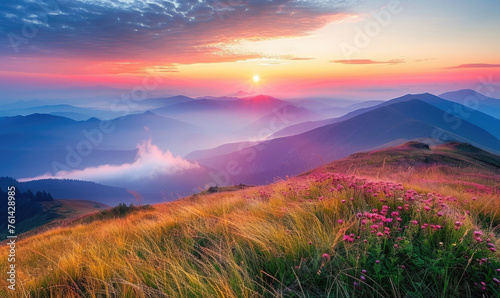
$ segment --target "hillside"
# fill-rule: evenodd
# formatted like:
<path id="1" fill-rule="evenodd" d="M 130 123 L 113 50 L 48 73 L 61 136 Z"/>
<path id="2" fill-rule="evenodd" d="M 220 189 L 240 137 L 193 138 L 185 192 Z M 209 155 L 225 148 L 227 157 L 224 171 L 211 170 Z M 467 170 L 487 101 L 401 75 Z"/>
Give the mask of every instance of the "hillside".
<path id="1" fill-rule="evenodd" d="M 16 230 L 18 234 L 24 233 L 23 237 L 36 234 L 50 229 L 56 227 L 65 222 L 94 212 L 110 208 L 110 206 L 95 201 L 79 200 L 52 200 L 54 201 L 41 202 L 40 204 L 42 213 L 40 212 L 26 220 L 21 222 L 17 221 Z M 3 240 L 7 233 L 0 233 Z M 2 230 L 6 230 L 6 227 L 2 227 Z"/>
<path id="2" fill-rule="evenodd" d="M 25 190 L 29 189 L 34 192 L 39 191 L 46 191 L 52 194 L 55 200 L 73 200 L 96 201 L 106 205 L 114 206 L 123 203 L 129 204 L 135 201 L 135 197 L 124 188 L 109 186 L 92 182 L 66 179 L 45 179 L 22 182 L 19 182 L 10 178 L 0 177 L 0 187 L 5 190 L 8 186 L 13 185 L 20 189 Z"/>
<path id="3" fill-rule="evenodd" d="M 340 122 L 323 126 L 298 135 L 269 140 L 248 148 L 241 152 L 234 152 L 204 159 L 196 160 L 202 165 L 222 171 L 231 160 L 237 161 L 242 168 L 240 174 L 233 177 L 233 183 L 261 184 L 271 182 L 277 177 L 282 177 L 295 175 L 329 162 L 348 156 L 353 153 L 365 151 L 391 144 L 400 144 L 418 138 L 439 138 L 443 141 L 458 141 L 471 143 L 476 146 L 500 152 L 500 140 L 495 137 L 480 127 L 460 119 L 460 126 L 455 126 L 457 118 L 443 119 L 443 111 L 423 101 L 413 99 L 375 108 L 362 114 Z"/>
<path id="4" fill-rule="evenodd" d="M 500 196 L 498 172 L 499 157 L 463 143 L 454 143 L 433 147 L 413 142 L 400 146 L 352 156 L 338 163 L 351 162 L 349 167 L 373 169 L 391 165 L 391 180 L 374 176 L 336 173 L 331 171 L 334 163 L 311 172 L 266 186 L 246 188 L 229 192 L 195 195 L 170 203 L 159 204 L 133 213 L 124 218 L 92 221 L 88 223 L 56 228 L 41 234 L 18 240 L 17 254 L 24 257 L 17 260 L 18 275 L 22 280 L 14 297 L 38 296 L 71 297 L 103 296 L 112 297 L 187 297 L 285 297 L 497 297 L 500 293 L 500 257 L 496 250 L 500 240 L 495 228 L 500 222 Z M 474 186 L 462 184 L 475 170 Z M 0 270 L 7 270 L 7 258 L 1 257 Z M 6 295 L 6 281 L 2 279 L 0 293 Z M 370 154 L 374 156 L 372 165 L 368 164 Z M 0 253 L 7 254 L 7 248 L 2 246 Z M 422 162 L 433 167 L 419 167 Z M 409 157 L 399 163 L 399 157 Z"/>
<path id="5" fill-rule="evenodd" d="M 95 117 L 101 119 L 111 119 L 120 115 L 119 112 L 79 107 L 67 104 L 50 105 L 30 106 L 29 103 L 23 103 L 21 108 L 17 108 L 5 109 L 5 106 L 0 106 L 0 116 L 16 116 L 20 115 L 25 116 L 32 114 L 51 114 L 74 119 L 75 120 L 86 120 L 92 117 Z M 73 117 L 70 116 L 77 116 Z"/>

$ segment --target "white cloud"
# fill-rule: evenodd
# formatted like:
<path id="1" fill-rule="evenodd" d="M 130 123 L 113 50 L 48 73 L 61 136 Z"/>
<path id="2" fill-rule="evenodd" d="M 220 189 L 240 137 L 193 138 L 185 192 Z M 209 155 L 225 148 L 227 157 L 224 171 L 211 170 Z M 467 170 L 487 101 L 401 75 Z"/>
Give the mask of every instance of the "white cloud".
<path id="1" fill-rule="evenodd" d="M 198 163 L 188 161 L 179 156 L 175 156 L 169 151 L 163 152 L 156 146 L 152 144 L 151 140 L 138 145 L 138 153 L 134 162 L 120 165 L 111 165 L 107 164 L 96 167 L 90 167 L 82 170 L 64 171 L 60 171 L 54 175 L 49 173 L 37 177 L 21 179 L 19 181 L 28 181 L 42 179 L 73 179 L 97 182 L 118 181 L 122 182 L 153 179 L 161 175 L 172 175 L 186 170 L 199 168 Z"/>

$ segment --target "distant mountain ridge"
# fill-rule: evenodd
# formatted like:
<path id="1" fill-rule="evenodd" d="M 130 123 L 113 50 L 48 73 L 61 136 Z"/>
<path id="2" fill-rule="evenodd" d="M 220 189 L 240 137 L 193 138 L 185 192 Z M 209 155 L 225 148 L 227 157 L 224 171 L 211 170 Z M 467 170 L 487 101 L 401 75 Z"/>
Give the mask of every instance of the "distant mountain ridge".
<path id="1" fill-rule="evenodd" d="M 294 175 L 306 170 L 337 159 L 342 158 L 356 152 L 364 151 L 397 141 L 401 143 L 418 138 L 431 138 L 439 135 L 443 136 L 442 142 L 453 140 L 472 143 L 483 148 L 495 151 L 500 151 L 500 140 L 481 128 L 475 125 L 462 120 L 460 126 L 456 127 L 454 122 L 442 117 L 443 111 L 423 101 L 414 99 L 409 99 L 380 106 L 343 121 L 323 126 L 297 135 L 269 140 L 261 143 L 257 146 L 247 148 L 246 152 L 252 151 L 256 153 L 254 158 L 248 162 L 242 156 L 241 152 L 221 155 L 197 161 L 202 164 L 220 170 L 231 160 L 237 160 L 243 169 L 242 173 L 234 178 L 234 183 L 245 183 L 258 184 L 272 181 L 276 177 L 283 177 L 287 175 Z"/>
<path id="2" fill-rule="evenodd" d="M 75 115 L 79 118 L 73 118 L 75 120 L 86 120 L 90 118 L 95 117 L 101 119 L 111 119 L 117 117 L 122 113 L 118 111 L 114 111 L 102 110 L 87 108 L 79 107 L 67 104 L 58 104 L 50 105 L 44 104 L 46 105 L 39 105 L 28 107 L 14 108 L 16 109 L 8 108 L 4 108 L 0 105 L 0 117 L 13 116 L 26 116 L 32 114 L 59 114 L 63 115 L 66 114 L 68 118 L 72 118 L 72 117 L 68 115 Z"/>
<path id="3" fill-rule="evenodd" d="M 0 223 L 0 236 L 3 240 L 7 234 L 7 208 L 8 204 L 7 195 L 7 191 L 12 192 L 15 199 L 15 220 L 16 234 L 20 234 L 54 222 L 54 221 L 72 218 L 91 212 L 109 207 L 108 205 L 94 201 L 88 200 L 79 200 L 75 199 L 69 200 L 58 200 L 53 198 L 50 192 L 46 191 L 51 187 L 45 188 L 40 182 L 33 184 L 20 183 L 14 179 L 7 177 L 0 177 L 0 195 L 3 199 L 0 202 L 0 207 L 6 211 L 0 218 L 4 219 Z M 72 189 L 73 194 L 82 189 Z M 65 195 L 67 197 L 71 195 L 71 191 Z M 97 191 L 101 189 L 93 187 Z"/>
<path id="4" fill-rule="evenodd" d="M 452 102 L 449 101 L 428 93 L 421 94 L 410 94 L 387 101 L 381 103 L 377 105 L 365 108 L 361 108 L 355 111 L 348 113 L 341 117 L 317 121 L 306 122 L 292 125 L 277 132 L 270 137 L 272 138 L 288 136 L 302 133 L 312 129 L 326 125 L 340 122 L 362 114 L 377 108 L 399 102 L 403 102 L 417 99 L 432 105 L 442 110 L 442 117 L 452 120 L 454 116 L 463 120 L 479 126 L 495 136 L 495 137 L 500 138 L 500 119 L 497 119 L 480 111 L 476 111 L 458 103 Z"/>

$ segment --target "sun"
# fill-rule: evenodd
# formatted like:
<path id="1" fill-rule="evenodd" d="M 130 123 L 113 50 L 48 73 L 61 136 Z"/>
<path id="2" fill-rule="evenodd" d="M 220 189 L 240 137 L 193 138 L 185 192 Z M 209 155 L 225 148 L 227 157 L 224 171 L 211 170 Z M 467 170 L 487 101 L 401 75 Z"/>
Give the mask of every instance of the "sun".
<path id="1" fill-rule="evenodd" d="M 252 79 L 255 83 L 258 83 L 260 80 L 260 76 L 258 75 L 254 75 Z"/>

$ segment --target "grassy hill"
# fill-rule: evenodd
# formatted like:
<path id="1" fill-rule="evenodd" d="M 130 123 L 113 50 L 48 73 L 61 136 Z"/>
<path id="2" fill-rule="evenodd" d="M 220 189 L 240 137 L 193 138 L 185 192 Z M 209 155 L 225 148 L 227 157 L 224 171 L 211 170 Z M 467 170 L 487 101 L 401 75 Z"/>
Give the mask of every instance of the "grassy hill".
<path id="1" fill-rule="evenodd" d="M 139 210 L 121 218 L 93 220 L 83 224 L 78 222 L 19 240 L 17 249 L 18 287 L 13 297 L 318 297 L 496 297 L 500 294 L 500 257 L 495 248 L 500 244 L 497 227 L 500 223 L 500 199 L 497 157 L 466 144 L 454 143 L 430 148 L 416 142 L 370 153 L 358 154 L 296 177 L 272 185 L 201 194 Z M 6 247 L 1 247 L 0 271 L 7 272 Z M 7 296 L 6 281 L 1 279 L 0 293 Z"/>
<path id="2" fill-rule="evenodd" d="M 79 200 L 53 200 L 55 201 L 42 202 L 45 209 L 45 216 L 37 219 L 38 223 L 35 223 L 36 227 L 34 231 L 28 231 L 29 235 L 38 233 L 41 231 L 49 230 L 53 227 L 63 224 L 69 220 L 76 219 L 91 213 L 108 209 L 110 206 L 95 201 Z"/>

